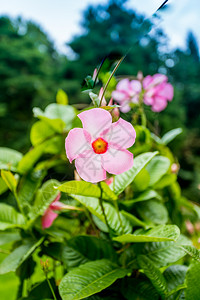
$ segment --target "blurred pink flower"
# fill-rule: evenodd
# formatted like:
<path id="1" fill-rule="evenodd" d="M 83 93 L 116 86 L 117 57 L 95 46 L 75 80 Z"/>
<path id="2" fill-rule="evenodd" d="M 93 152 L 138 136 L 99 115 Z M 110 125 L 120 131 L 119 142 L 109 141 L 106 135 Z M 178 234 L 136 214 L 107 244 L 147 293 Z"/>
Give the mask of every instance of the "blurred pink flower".
<path id="1" fill-rule="evenodd" d="M 130 105 L 131 101 L 133 103 L 138 103 L 139 101 L 139 94 L 141 93 L 142 87 L 140 81 L 136 80 L 129 81 L 128 77 L 127 79 L 120 80 L 116 87 L 116 90 L 112 92 L 112 97 L 121 105 L 120 110 L 125 113 L 131 110 L 129 103 Z"/>
<path id="2" fill-rule="evenodd" d="M 75 166 L 80 177 L 86 181 L 95 183 L 106 179 L 106 171 L 113 174 L 120 174 L 131 168 L 133 164 L 133 154 L 126 149 L 130 147 L 134 144 L 136 135 L 135 131 L 132 125 L 126 121 L 120 118 L 117 122 L 113 123 L 111 114 L 107 111 L 101 108 L 95 108 L 83 112 L 78 115 L 83 124 L 83 128 L 75 128 L 70 131 L 66 139 L 65 145 L 66 149 L 66 153 L 69 160 L 71 163 L 75 158 Z"/>
<path id="3" fill-rule="evenodd" d="M 58 210 L 57 211 L 62 209 L 63 205 L 61 202 L 59 202 L 61 195 L 61 193 L 59 193 L 57 197 L 55 199 L 50 205 L 47 209 L 42 217 L 42 227 L 43 229 L 48 228 L 52 225 L 53 221 L 57 218 L 58 214 L 54 212 L 54 210 Z"/>
<path id="4" fill-rule="evenodd" d="M 172 100 L 174 95 L 173 86 L 169 83 L 166 81 L 168 80 L 167 76 L 166 76 L 162 74 L 156 74 L 152 76 L 149 75 L 145 77 L 143 81 L 144 97 L 144 102 L 146 105 L 150 105 L 152 107 L 152 111 L 157 112 L 159 112 L 165 109 L 167 105 L 167 102 Z"/>

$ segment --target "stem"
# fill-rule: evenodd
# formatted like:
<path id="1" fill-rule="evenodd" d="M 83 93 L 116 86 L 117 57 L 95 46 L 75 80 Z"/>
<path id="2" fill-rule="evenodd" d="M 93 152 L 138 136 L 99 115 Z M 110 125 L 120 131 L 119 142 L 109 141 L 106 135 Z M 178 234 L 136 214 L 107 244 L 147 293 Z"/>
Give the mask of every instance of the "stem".
<path id="1" fill-rule="evenodd" d="M 18 197 L 17 193 L 15 190 L 14 195 L 16 199 L 17 204 L 20 212 L 24 215 L 25 215 L 22 207 L 20 203 L 20 201 Z"/>
<path id="2" fill-rule="evenodd" d="M 113 201 L 114 203 L 114 205 L 116 209 L 120 223 L 122 230 L 123 235 L 124 233 L 124 228 L 120 214 L 119 208 L 117 200 Z M 115 191 L 115 176 L 113 179 L 113 191 Z"/>
<path id="3" fill-rule="evenodd" d="M 97 236 L 99 236 L 99 232 L 97 230 L 94 222 L 91 216 L 89 211 L 86 209 L 85 208 L 85 212 L 90 222 L 93 229 Z"/>
<path id="4" fill-rule="evenodd" d="M 99 187 L 101 191 L 101 194 L 99 198 L 99 202 L 102 212 L 104 216 L 105 222 L 107 226 L 109 233 L 109 237 L 112 242 L 111 235 L 111 230 L 108 222 L 107 217 L 105 213 L 104 206 L 103 208 L 102 193 L 102 188 L 100 183 L 98 183 Z"/>
<path id="5" fill-rule="evenodd" d="M 126 56 L 126 55 L 122 57 L 118 62 L 111 74 L 104 88 L 101 98 L 100 103 L 100 107 L 102 102 L 102 101 L 105 94 L 105 92 L 110 82 L 110 81 L 115 73 L 119 66 L 122 62 Z"/>
<path id="6" fill-rule="evenodd" d="M 56 296 L 53 289 L 51 284 L 48 278 L 47 272 L 46 274 L 45 272 L 46 279 L 47 281 L 53 296 L 54 300 L 57 300 Z"/>

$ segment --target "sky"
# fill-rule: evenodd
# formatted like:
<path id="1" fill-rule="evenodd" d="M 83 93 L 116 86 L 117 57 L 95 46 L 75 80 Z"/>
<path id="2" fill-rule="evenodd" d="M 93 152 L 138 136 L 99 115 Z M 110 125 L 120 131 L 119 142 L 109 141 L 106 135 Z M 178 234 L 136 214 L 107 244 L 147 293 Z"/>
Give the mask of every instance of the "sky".
<path id="1" fill-rule="evenodd" d="M 70 52 L 66 48 L 65 43 L 70 41 L 74 35 L 79 34 L 81 29 L 80 24 L 82 17 L 82 13 L 89 4 L 102 4 L 107 3 L 107 0 L 58 0 L 54 1 L 44 0 L 0 0 L 0 15 L 8 15 L 12 17 L 22 16 L 25 19 L 34 21 L 40 25 L 43 29 L 55 43 L 57 49 L 61 52 L 66 54 Z M 200 17 L 199 0 L 169 0 L 169 9 L 162 13 L 162 21 L 159 26 L 161 26 L 167 34 L 169 38 L 169 46 L 171 50 L 178 47 L 184 49 L 186 37 L 189 30 L 193 31 L 198 41 L 200 47 L 200 33 L 198 29 L 200 28 Z M 140 13 L 145 13 L 149 18 L 162 3 L 163 0 L 129 0 L 126 5 Z"/>

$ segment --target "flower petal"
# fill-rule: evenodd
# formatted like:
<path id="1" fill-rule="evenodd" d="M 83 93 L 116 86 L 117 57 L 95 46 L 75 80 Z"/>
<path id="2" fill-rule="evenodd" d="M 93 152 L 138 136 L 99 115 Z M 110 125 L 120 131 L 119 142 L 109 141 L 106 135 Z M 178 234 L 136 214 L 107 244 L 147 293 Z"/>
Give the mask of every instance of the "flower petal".
<path id="1" fill-rule="evenodd" d="M 91 149 L 90 143 L 91 139 L 90 135 L 86 131 L 81 128 L 75 128 L 71 130 L 70 131 L 65 141 L 65 144 L 66 154 L 70 162 L 70 163 L 82 153 L 86 150 Z"/>
<path id="2" fill-rule="evenodd" d="M 95 109 L 88 110 L 78 114 L 78 116 L 82 122 L 83 126 L 83 129 L 90 133 L 91 134 L 93 138 L 98 138 L 101 132 L 111 126 L 112 120 L 111 114 L 107 111 L 101 108 L 93 108 Z"/>
<path id="3" fill-rule="evenodd" d="M 107 152 L 106 153 L 102 155 L 102 164 L 104 169 L 108 172 L 115 175 L 120 174 L 130 169 L 133 165 L 133 154 L 127 150 L 120 150 L 109 148 Z"/>
<path id="4" fill-rule="evenodd" d="M 83 158 L 84 157 L 77 158 L 75 161 L 75 166 L 77 170 L 78 173 L 83 180 L 94 183 L 99 182 L 106 179 L 106 171 L 103 169 L 101 159 L 102 153 L 101 155 L 95 154 L 92 150 L 89 154 L 88 152 L 88 156 Z"/>
<path id="5" fill-rule="evenodd" d="M 125 100 L 129 99 L 129 97 L 128 93 L 127 93 L 123 91 L 120 91 L 116 90 L 112 92 L 112 96 L 116 101 L 121 102 L 125 101 Z"/>
<path id="6" fill-rule="evenodd" d="M 157 112 L 159 112 L 165 109 L 167 105 L 167 100 L 165 98 L 159 97 L 155 97 L 154 100 L 154 102 L 152 106 L 152 111 Z"/>
<path id="7" fill-rule="evenodd" d="M 112 146 L 110 147 L 114 146 L 114 148 L 121 149 L 125 149 L 130 147 L 134 144 L 136 136 L 136 134 L 135 130 L 131 124 L 131 123 L 128 122 L 120 118 L 117 122 L 113 123 L 110 128 L 105 134 L 103 137 L 108 143 L 109 147 Z"/>
<path id="8" fill-rule="evenodd" d="M 140 93 L 141 91 L 142 85 L 141 87 L 141 82 L 137 80 L 134 80 L 130 81 L 130 86 L 133 92 L 134 91 L 136 93 Z"/>
<path id="9" fill-rule="evenodd" d="M 170 101 L 172 100 L 174 95 L 174 91 L 173 86 L 169 83 L 163 83 L 161 86 L 159 91 L 158 94 L 159 97 L 163 97 Z"/>
<path id="10" fill-rule="evenodd" d="M 55 219 L 57 218 L 58 214 L 54 212 L 51 208 L 48 208 L 45 212 L 43 216 L 42 217 L 42 228 L 44 229 L 50 227 Z"/>
<path id="11" fill-rule="evenodd" d="M 127 93 L 130 88 L 130 84 L 129 79 L 125 78 L 127 79 L 121 79 L 123 80 L 119 81 L 116 87 L 117 90 L 123 91 L 127 91 Z"/>
<path id="12" fill-rule="evenodd" d="M 119 108 L 121 112 L 126 113 L 130 111 L 131 109 L 130 105 L 129 107 L 129 102 L 125 102 L 119 107 L 121 108 Z"/>

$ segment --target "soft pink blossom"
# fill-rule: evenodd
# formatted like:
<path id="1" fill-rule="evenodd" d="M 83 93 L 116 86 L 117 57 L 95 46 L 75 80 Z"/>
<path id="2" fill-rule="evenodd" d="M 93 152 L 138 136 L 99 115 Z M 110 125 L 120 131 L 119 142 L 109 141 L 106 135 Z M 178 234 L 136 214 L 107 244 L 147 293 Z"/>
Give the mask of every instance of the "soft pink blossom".
<path id="1" fill-rule="evenodd" d="M 59 202 L 61 195 L 61 193 L 59 193 L 57 197 L 55 199 L 46 210 L 43 216 L 42 217 L 42 227 L 43 229 L 48 228 L 52 225 L 53 221 L 57 218 L 58 214 L 53 211 L 55 210 L 57 211 L 62 209 L 63 205 L 61 202 Z"/>
<path id="2" fill-rule="evenodd" d="M 168 80 L 167 76 L 166 76 L 162 74 L 156 74 L 152 76 L 149 75 L 145 77 L 143 81 L 144 97 L 144 102 L 146 105 L 150 105 L 152 109 L 152 111 L 157 112 L 159 112 L 165 109 L 169 100 L 170 102 L 173 98 L 174 93 L 173 88 L 171 84 L 167 82 Z"/>
<path id="3" fill-rule="evenodd" d="M 125 113 L 129 111 L 130 111 L 131 108 L 129 104 L 132 102 L 133 103 L 138 103 L 139 101 L 139 96 L 141 92 L 142 88 L 140 81 L 136 80 L 129 81 L 128 77 L 127 79 L 120 80 L 116 87 L 116 90 L 112 92 L 112 97 L 121 105 L 120 110 Z"/>
<path id="4" fill-rule="evenodd" d="M 117 122 L 113 123 L 111 114 L 107 111 L 101 108 L 96 108 L 82 112 L 78 116 L 83 123 L 83 128 L 75 128 L 70 131 L 66 139 L 65 145 L 66 149 L 66 153 L 69 160 L 71 163 L 74 159 L 77 171 L 81 178 L 87 181 L 95 183 L 106 179 L 106 172 L 114 174 L 120 174 L 130 169 L 133 165 L 133 154 L 126 149 L 130 147 L 134 144 L 136 135 L 135 131 L 132 125 L 126 121 L 120 118 Z"/>

